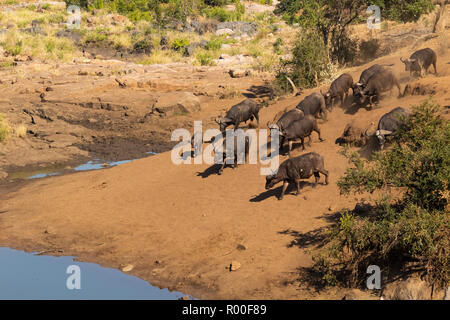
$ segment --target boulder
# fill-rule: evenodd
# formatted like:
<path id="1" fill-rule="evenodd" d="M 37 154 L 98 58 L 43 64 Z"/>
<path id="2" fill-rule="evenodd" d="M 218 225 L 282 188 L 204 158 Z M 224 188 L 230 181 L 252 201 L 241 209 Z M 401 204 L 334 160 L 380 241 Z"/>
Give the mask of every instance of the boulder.
<path id="1" fill-rule="evenodd" d="M 231 22 L 223 22 L 218 24 L 217 27 L 216 35 L 219 30 L 230 30 L 233 32 L 228 34 L 235 34 L 239 35 L 246 34 L 249 36 L 253 36 L 258 30 L 258 28 L 256 24 L 251 22 L 239 21 L 235 21 Z"/>
<path id="2" fill-rule="evenodd" d="M 245 77 L 251 74 L 249 70 L 239 69 L 231 69 L 230 68 L 229 73 L 232 78 L 240 78 Z"/>
<path id="3" fill-rule="evenodd" d="M 241 263 L 240 263 L 237 261 L 232 261 L 229 267 L 229 270 L 232 271 L 236 271 L 241 268 Z"/>
<path id="4" fill-rule="evenodd" d="M 233 35 L 234 33 L 234 31 L 228 28 L 221 28 L 223 29 L 218 29 L 215 33 L 216 36 L 229 35 Z"/>
<path id="5" fill-rule="evenodd" d="M 383 297 L 388 300 L 427 300 L 431 299 L 432 290 L 433 292 L 433 299 L 437 299 L 442 300 L 445 296 L 445 291 L 436 289 L 433 291 L 431 285 L 420 279 L 416 277 L 412 277 L 405 280 L 399 281 L 392 283 L 387 284 L 385 289 L 383 292 Z"/>
<path id="6" fill-rule="evenodd" d="M 167 116 L 188 114 L 194 112 L 201 110 L 199 98 L 192 93 L 188 92 L 169 92 L 159 97 L 157 101 L 153 106 L 152 111 L 153 114 L 158 114 L 163 117 Z"/>

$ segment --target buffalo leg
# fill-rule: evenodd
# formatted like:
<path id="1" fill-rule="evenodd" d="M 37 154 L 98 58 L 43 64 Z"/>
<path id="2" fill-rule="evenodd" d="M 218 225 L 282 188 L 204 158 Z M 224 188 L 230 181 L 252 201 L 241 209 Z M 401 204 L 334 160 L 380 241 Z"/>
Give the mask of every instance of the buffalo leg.
<path id="1" fill-rule="evenodd" d="M 433 62 L 433 66 L 435 71 L 435 74 L 437 74 L 436 63 L 437 62 Z"/>
<path id="2" fill-rule="evenodd" d="M 314 182 L 313 188 L 314 188 L 316 187 L 318 182 L 319 182 L 320 178 L 320 176 L 319 172 L 314 172 L 315 180 L 315 184 Z"/>
<path id="3" fill-rule="evenodd" d="M 328 179 L 329 173 L 327 170 L 323 169 L 317 171 L 321 173 L 325 176 L 325 184 L 328 185 L 329 181 Z"/>
<path id="4" fill-rule="evenodd" d="M 280 195 L 278 199 L 278 200 L 282 200 L 285 193 L 287 189 L 289 183 L 286 180 L 283 184 L 282 190 Z"/>
<path id="5" fill-rule="evenodd" d="M 257 125 L 259 129 L 260 127 L 259 115 L 257 114 L 255 114 L 255 117 L 257 121 Z"/>
<path id="6" fill-rule="evenodd" d="M 318 133 L 320 143 L 321 142 L 325 141 L 324 140 L 321 136 L 321 132 L 319 128 L 317 127 L 313 130 Z"/>
<path id="7" fill-rule="evenodd" d="M 225 161 L 224 161 L 221 167 L 218 172 L 218 175 L 222 175 L 224 167 L 225 167 L 226 163 Z"/>
<path id="8" fill-rule="evenodd" d="M 300 179 L 297 179 L 296 181 L 296 185 L 297 191 L 295 195 L 299 195 L 300 193 Z"/>
<path id="9" fill-rule="evenodd" d="M 308 137 L 308 146 L 311 147 L 311 141 L 312 139 L 310 134 Z"/>
<path id="10" fill-rule="evenodd" d="M 289 141 L 289 146 L 288 153 L 289 159 L 291 157 L 291 153 L 293 142 L 292 140 Z"/>

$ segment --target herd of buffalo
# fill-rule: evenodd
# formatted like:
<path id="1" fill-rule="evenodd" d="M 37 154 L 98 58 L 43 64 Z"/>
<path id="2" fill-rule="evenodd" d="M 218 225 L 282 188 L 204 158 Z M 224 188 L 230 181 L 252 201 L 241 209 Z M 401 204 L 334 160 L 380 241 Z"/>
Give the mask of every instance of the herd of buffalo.
<path id="1" fill-rule="evenodd" d="M 327 117 L 327 111 L 331 111 L 337 99 L 343 104 L 352 88 L 355 103 L 363 104 L 368 103 L 371 109 L 374 102 L 378 105 L 382 93 L 389 91 L 392 95 L 392 89 L 396 86 L 401 97 L 401 88 L 397 78 L 390 69 L 388 65 L 375 64 L 362 72 L 359 81 L 354 83 L 352 76 L 346 73 L 334 80 L 326 93 L 313 93 L 304 98 L 294 109 L 285 112 L 275 118 L 272 123 L 268 122 L 268 128 L 272 130 L 278 130 L 280 138 L 280 151 L 287 141 L 289 145 L 289 158 L 282 163 L 276 173 L 266 177 L 266 189 L 270 189 L 276 184 L 282 181 L 283 185 L 279 199 L 282 199 L 289 183 L 295 183 L 297 188 L 297 195 L 300 191 L 300 180 L 315 176 L 315 186 L 320 178 L 320 173 L 325 176 L 325 183 L 328 184 L 328 172 L 324 167 L 324 160 L 322 156 L 313 152 L 294 157 L 290 157 L 294 140 L 300 140 L 303 150 L 305 150 L 304 139 L 308 138 L 311 144 L 311 135 L 313 131 L 317 132 L 320 141 L 323 141 L 317 121 L 318 117 L 326 121 Z M 262 106 L 250 99 L 246 99 L 228 110 L 225 116 L 216 120 L 220 127 L 220 131 L 224 132 L 228 126 L 234 126 L 234 131 L 238 128 L 240 123 L 256 119 L 259 128 L 259 112 Z M 377 129 L 374 134 L 378 141 L 381 150 L 385 143 L 385 137 L 394 134 L 398 129 L 401 123 L 401 118 L 406 117 L 410 114 L 408 110 L 398 107 L 385 114 L 380 118 Z M 432 49 L 428 48 L 414 52 L 408 59 L 400 59 L 405 65 L 406 71 L 410 71 L 411 75 L 417 72 L 421 77 L 433 64 L 435 73 L 437 73 L 436 64 L 437 59 L 436 54 Z M 219 171 L 219 175 L 223 172 L 224 163 Z"/>

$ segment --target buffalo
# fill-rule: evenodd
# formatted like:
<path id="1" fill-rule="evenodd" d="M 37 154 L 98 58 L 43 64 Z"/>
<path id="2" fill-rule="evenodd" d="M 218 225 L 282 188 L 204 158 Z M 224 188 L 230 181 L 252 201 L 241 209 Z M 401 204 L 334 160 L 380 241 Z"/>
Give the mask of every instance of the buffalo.
<path id="1" fill-rule="evenodd" d="M 229 125 L 234 125 L 234 131 L 238 128 L 240 123 L 242 122 L 246 123 L 248 120 L 253 121 L 253 119 L 256 119 L 259 127 L 259 112 L 262 107 L 262 105 L 258 103 L 251 99 L 247 99 L 231 107 L 226 114 L 226 116 L 215 120 L 220 125 L 220 131 L 224 132 Z"/>
<path id="2" fill-rule="evenodd" d="M 281 138 L 284 143 L 284 139 L 285 140 L 289 141 L 289 149 L 288 153 L 290 158 L 291 155 L 293 140 L 301 139 L 302 149 L 304 152 L 305 148 L 304 144 L 304 140 L 307 136 L 309 138 L 308 143 L 309 147 L 311 144 L 311 135 L 313 131 L 317 132 L 319 137 L 320 142 L 325 140 L 322 139 L 320 130 L 318 126 L 317 121 L 314 117 L 310 115 L 306 115 L 304 118 L 293 122 L 286 128 L 282 131 L 280 133 Z M 280 149 L 284 146 L 280 143 Z"/>
<path id="3" fill-rule="evenodd" d="M 350 88 L 353 88 L 353 79 L 351 75 L 347 73 L 340 75 L 336 80 L 335 79 L 332 83 L 327 93 L 323 94 L 328 109 L 331 110 L 333 107 L 334 100 L 337 98 L 340 98 L 341 104 L 341 108 L 344 104 L 344 100 L 348 98 L 348 92 Z"/>
<path id="4" fill-rule="evenodd" d="M 359 81 L 353 85 L 353 94 L 355 98 L 356 98 L 365 87 L 366 86 L 368 81 L 372 76 L 376 74 L 381 73 L 385 70 L 386 70 L 384 67 L 389 65 L 382 65 L 376 64 L 364 70 L 361 74 Z"/>
<path id="5" fill-rule="evenodd" d="M 300 180 L 310 178 L 314 173 L 315 179 L 315 183 L 312 187 L 316 186 L 320 178 L 320 172 L 325 176 L 325 184 L 328 185 L 328 172 L 324 167 L 324 160 L 322 156 L 316 153 L 312 152 L 306 154 L 285 160 L 279 167 L 277 173 L 266 177 L 266 182 L 265 186 L 266 190 L 270 189 L 279 182 L 283 181 L 283 185 L 281 193 L 278 199 L 282 200 L 289 183 L 295 183 L 297 188 L 296 196 L 300 194 Z"/>
<path id="6" fill-rule="evenodd" d="M 401 58 L 400 59 L 405 65 L 405 71 L 410 71 L 410 76 L 414 73 L 419 73 L 422 77 L 423 72 L 427 73 L 430 66 L 432 63 L 434 68 L 435 74 L 437 73 L 436 65 L 437 61 L 437 55 L 433 50 L 429 48 L 425 48 L 417 51 L 412 54 L 409 59 L 405 59 Z"/>
<path id="7" fill-rule="evenodd" d="M 242 140 L 238 138 L 238 135 L 233 135 L 230 139 L 234 139 L 233 150 L 233 162 L 232 166 L 235 170 L 238 166 L 238 162 L 240 159 L 244 159 L 246 163 L 248 161 L 249 151 L 251 140 L 247 135 L 243 137 L 245 145 L 242 149 L 238 147 L 238 143 Z M 222 155 L 221 159 L 223 162 L 218 171 L 218 175 L 222 175 L 224 169 L 227 163 L 227 160 L 231 159 L 229 154 L 227 154 L 227 137 L 222 139 L 222 149 L 221 147 Z M 210 142 L 214 144 L 217 137 L 213 137 Z M 215 151 L 217 151 L 218 146 L 215 144 Z M 244 154 L 241 153 L 244 152 Z"/>
<path id="8" fill-rule="evenodd" d="M 410 111 L 401 107 L 397 107 L 384 115 L 380 118 L 376 132 L 372 135 L 375 135 L 378 141 L 379 146 L 382 151 L 383 148 L 386 141 L 386 136 L 395 134 L 399 129 L 404 122 L 402 121 L 410 116 Z"/>
<path id="9" fill-rule="evenodd" d="M 392 96 L 392 90 L 394 86 L 397 86 L 399 92 L 399 96 L 401 96 L 401 88 L 398 80 L 396 76 L 390 70 L 386 69 L 382 69 L 381 71 L 375 74 L 369 78 L 365 87 L 359 94 L 360 99 L 360 103 L 364 103 L 368 97 L 371 108 L 375 98 L 375 104 L 379 104 L 381 94 L 386 91 L 390 91 Z"/>
<path id="10" fill-rule="evenodd" d="M 327 115 L 325 100 L 324 96 L 320 93 L 312 93 L 312 94 L 304 98 L 296 107 L 298 109 L 302 111 L 303 111 L 304 115 L 311 115 L 319 119 L 319 115 L 323 120 L 326 120 L 326 113 Z"/>
<path id="11" fill-rule="evenodd" d="M 305 117 L 304 112 L 296 108 L 286 112 L 280 117 L 276 123 L 273 123 L 269 125 L 268 126 L 269 129 L 279 130 L 279 132 L 281 132 L 286 129 L 289 125 L 295 121 L 303 119 Z M 280 149 L 284 142 L 284 138 L 281 134 L 280 137 Z"/>

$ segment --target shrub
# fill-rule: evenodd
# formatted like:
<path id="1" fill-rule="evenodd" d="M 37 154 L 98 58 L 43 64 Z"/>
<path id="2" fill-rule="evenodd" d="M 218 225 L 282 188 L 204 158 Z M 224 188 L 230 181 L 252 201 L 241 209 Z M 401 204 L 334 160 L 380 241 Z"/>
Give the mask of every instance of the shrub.
<path id="1" fill-rule="evenodd" d="M 25 138 L 27 133 L 27 129 L 25 125 L 23 124 L 19 124 L 14 130 L 15 136 L 21 138 Z"/>
<path id="2" fill-rule="evenodd" d="M 7 121 L 1 113 L 0 116 L 0 142 L 1 142 L 5 141 L 8 137 L 10 133 L 11 129 Z"/>
<path id="3" fill-rule="evenodd" d="M 171 47 L 173 50 L 180 51 L 184 49 L 184 47 L 185 47 L 189 45 L 189 40 L 188 40 L 184 38 L 179 38 L 181 39 L 177 39 L 172 42 Z"/>
<path id="4" fill-rule="evenodd" d="M 359 48 L 359 54 L 362 60 L 364 61 L 371 60 L 376 57 L 377 54 L 380 47 L 380 44 L 378 39 L 369 39 L 371 40 L 363 41 L 361 42 Z"/>
<path id="5" fill-rule="evenodd" d="M 196 56 L 196 60 L 203 66 L 210 66 L 214 65 L 214 62 L 212 56 L 207 52 L 199 52 Z"/>
<path id="6" fill-rule="evenodd" d="M 343 283 L 352 286 L 362 283 L 362 275 L 369 264 L 376 264 L 387 271 L 395 263 L 403 271 L 421 272 L 423 277 L 432 285 L 444 286 L 448 284 L 450 273 L 450 215 L 448 214 L 450 202 L 450 146 L 448 142 L 450 138 L 450 122 L 439 117 L 439 107 L 430 101 L 426 101 L 422 105 L 413 107 L 412 117 L 404 122 L 404 127 L 394 136 L 395 142 L 391 149 L 376 153 L 372 161 L 363 161 L 357 153 L 346 154 L 353 165 L 337 183 L 342 194 L 382 191 L 382 197 L 364 218 L 345 211 L 336 225 L 325 234 L 325 245 L 319 253 L 314 256 L 314 270 L 322 276 L 323 283 L 330 284 Z M 390 196 L 392 188 L 397 188 L 401 193 L 395 200 Z"/>
<path id="7" fill-rule="evenodd" d="M 217 50 L 221 49 L 223 43 L 225 42 L 223 37 L 219 36 L 213 36 L 207 44 L 206 47 L 207 50 Z"/>
<path id="8" fill-rule="evenodd" d="M 287 89 L 288 85 L 285 77 L 290 77 L 297 87 L 305 87 L 307 88 L 316 86 L 317 84 L 327 78 L 331 70 L 331 64 L 327 50 L 321 38 L 315 33 L 299 33 L 295 46 L 292 53 L 293 58 L 287 61 L 283 61 L 280 69 L 277 74 L 275 82 L 283 89 Z"/>
<path id="9" fill-rule="evenodd" d="M 282 49 L 281 48 L 283 44 L 283 40 L 281 38 L 277 38 L 273 45 L 274 48 L 274 52 L 278 54 L 279 55 L 283 54 L 282 53 Z"/>

